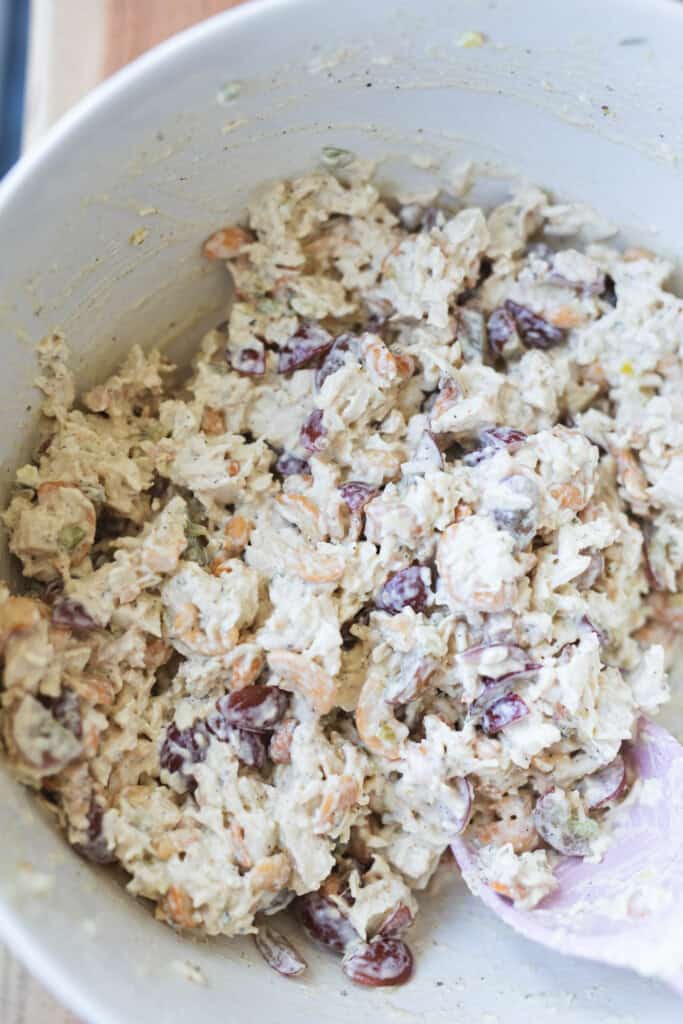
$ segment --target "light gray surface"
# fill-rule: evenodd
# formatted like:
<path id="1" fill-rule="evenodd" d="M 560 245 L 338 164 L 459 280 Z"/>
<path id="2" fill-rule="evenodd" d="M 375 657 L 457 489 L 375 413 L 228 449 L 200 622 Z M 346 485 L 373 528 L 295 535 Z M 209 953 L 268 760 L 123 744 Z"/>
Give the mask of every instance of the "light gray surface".
<path id="1" fill-rule="evenodd" d="M 683 155 L 679 109 L 683 31 L 679 9 L 658 0 L 578 0 L 567 6 L 539 0 L 475 0 L 331 5 L 310 1 L 250 6 L 197 30 L 125 74 L 65 125 L 42 158 L 14 176 L 0 192 L 0 234 L 11 243 L 11 258 L 0 267 L 0 330 L 5 358 L 0 383 L 0 454 L 7 483 L 12 466 L 28 452 L 36 408 L 31 386 L 34 340 L 57 324 L 67 330 L 85 382 L 111 367 L 134 339 L 149 343 L 175 333 L 186 344 L 201 326 L 179 326 L 189 308 L 217 318 L 223 298 L 221 273 L 197 260 L 198 244 L 210 230 L 240 212 L 254 183 L 308 168 L 325 143 L 346 146 L 367 155 L 396 155 L 380 170 L 383 179 L 425 187 L 433 176 L 411 164 L 410 155 L 434 155 L 438 179 L 465 156 L 506 165 L 568 197 L 587 198 L 625 227 L 629 238 L 682 256 L 679 160 Z M 88 867 L 61 844 L 28 796 L 4 776 L 0 782 L 3 836 L 0 848 L 0 930 L 62 998 L 98 1024 L 263 1019 L 291 1023 L 313 1013 L 324 1024 L 367 1013 L 384 1022 L 429 1017 L 438 1020 L 516 1024 L 533 1016 L 566 1024 L 590 1024 L 648 1019 L 667 1024 L 680 1020 L 680 1003 L 656 984 L 544 952 L 507 932 L 453 880 L 443 879 L 428 898 L 415 940 L 420 967 L 414 982 L 401 991 L 369 993 L 347 988 L 334 962 L 314 956 L 310 980 L 291 984 L 266 971 L 248 943 L 191 945 L 162 928 L 109 877 Z M 181 978 L 170 965 L 180 958 L 201 964 L 209 984 L 201 989 Z M 244 82 L 238 103 L 218 105 L 216 93 L 232 78 Z M 477 50 L 460 49 L 455 41 L 470 28 L 485 32 L 488 43 Z M 127 240 L 142 225 L 150 232 L 137 249 Z M 38 871 L 38 886 L 53 884 L 43 895 L 30 895 Z M 621 46 L 623 38 L 646 40 Z"/>
<path id="2" fill-rule="evenodd" d="M 32 977 L 6 948 L 0 946 L 0 1024 L 75 1024 L 76 1019 L 69 1011 L 62 1008 L 39 982 Z"/>

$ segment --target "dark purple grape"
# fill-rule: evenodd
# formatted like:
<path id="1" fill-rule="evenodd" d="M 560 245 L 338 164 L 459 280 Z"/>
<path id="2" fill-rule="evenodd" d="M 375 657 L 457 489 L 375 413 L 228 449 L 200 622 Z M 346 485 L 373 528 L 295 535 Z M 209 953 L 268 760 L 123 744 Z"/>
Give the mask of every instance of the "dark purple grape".
<path id="1" fill-rule="evenodd" d="M 360 511 L 374 498 L 379 494 L 379 489 L 363 482 L 350 481 L 339 488 L 339 492 L 342 499 L 351 512 L 356 512 Z"/>
<path id="2" fill-rule="evenodd" d="M 520 507 L 515 505 L 493 509 L 492 513 L 494 520 L 499 528 L 508 532 L 512 535 L 518 548 L 524 548 L 529 544 L 535 535 L 538 524 L 538 509 L 540 498 L 540 494 L 538 486 L 533 479 L 523 474 L 513 474 L 502 480 L 499 484 L 506 487 L 513 496 L 521 497 L 524 501 L 525 507 Z"/>
<path id="3" fill-rule="evenodd" d="M 300 325 L 297 331 L 280 349 L 278 359 L 278 373 L 286 374 L 308 366 L 325 356 L 333 346 L 333 338 L 325 329 L 314 323 L 308 322 Z"/>
<path id="4" fill-rule="evenodd" d="M 50 697 L 41 695 L 39 699 L 43 706 L 49 710 L 54 719 L 77 738 L 81 740 L 83 733 L 80 703 L 75 691 L 66 685 L 58 697 Z"/>
<path id="5" fill-rule="evenodd" d="M 412 233 L 420 230 L 429 231 L 439 223 L 439 219 L 444 216 L 442 211 L 434 205 L 425 207 L 417 203 L 409 203 L 400 207 L 398 214 L 400 224 L 403 229 Z"/>
<path id="6" fill-rule="evenodd" d="M 578 576 L 574 580 L 574 586 L 580 591 L 591 589 L 602 575 L 604 570 L 605 564 L 603 555 L 599 552 L 594 552 L 590 557 L 590 562 L 587 568 Z"/>
<path id="7" fill-rule="evenodd" d="M 42 598 L 45 603 L 52 606 L 55 602 L 63 593 L 63 580 L 59 577 L 46 583 L 43 589 Z"/>
<path id="8" fill-rule="evenodd" d="M 505 309 L 512 317 L 525 347 L 546 350 L 558 346 L 566 340 L 566 331 L 552 324 L 526 307 L 511 300 L 505 300 Z"/>
<path id="9" fill-rule="evenodd" d="M 264 926 L 260 928 L 254 939 L 257 948 L 265 961 L 271 968 L 284 977 L 294 977 L 300 975 L 307 967 L 306 962 L 284 936 L 273 929 Z"/>
<path id="10" fill-rule="evenodd" d="M 216 712 L 209 716 L 207 723 L 209 730 L 219 739 L 229 739 L 229 729 L 236 728 L 245 732 L 263 733 L 271 731 L 284 716 L 289 703 L 289 694 L 279 688 L 262 684 L 253 684 L 221 697 L 216 703 Z"/>
<path id="11" fill-rule="evenodd" d="M 246 766 L 260 770 L 264 766 L 267 756 L 267 742 L 265 737 L 259 733 L 233 728 L 229 729 L 229 741 L 240 761 Z"/>
<path id="12" fill-rule="evenodd" d="M 516 693 L 512 692 L 501 697 L 488 706 L 482 717 L 482 729 L 489 736 L 495 735 L 508 725 L 523 718 L 528 715 L 529 710 L 525 702 Z"/>
<path id="13" fill-rule="evenodd" d="M 205 760 L 208 747 L 208 738 L 205 724 L 198 720 L 189 727 L 181 730 L 173 722 L 168 726 L 165 737 L 160 749 L 159 758 L 160 767 L 172 773 L 181 772 L 188 766 Z"/>
<path id="14" fill-rule="evenodd" d="M 433 601 L 432 584 L 432 571 L 428 566 L 420 565 L 415 565 L 398 571 L 390 576 L 383 585 L 378 595 L 375 603 L 377 608 L 392 614 L 396 614 L 409 605 L 415 612 L 425 612 Z"/>
<path id="15" fill-rule="evenodd" d="M 585 807 L 589 810 L 600 808 L 623 795 L 628 785 L 627 773 L 625 760 L 621 754 L 617 754 L 614 760 L 599 770 L 583 778 L 578 788 L 583 798 Z"/>
<path id="16" fill-rule="evenodd" d="M 92 795 L 87 816 L 88 825 L 85 842 L 74 844 L 74 849 L 82 856 L 91 862 L 104 865 L 114 863 L 117 859 L 114 852 L 110 850 L 102 829 L 104 810 L 102 806 Z"/>
<path id="17" fill-rule="evenodd" d="M 384 919 L 377 930 L 377 934 L 385 938 L 394 938 L 399 937 L 412 925 L 414 918 L 412 911 L 405 904 L 399 903 Z"/>
<path id="18" fill-rule="evenodd" d="M 441 222 L 442 225 L 445 221 L 444 213 L 437 207 L 433 206 L 429 206 L 424 209 L 421 226 L 422 231 L 430 231 Z"/>
<path id="19" fill-rule="evenodd" d="M 333 902 L 320 892 L 305 894 L 297 900 L 297 911 L 299 919 L 306 932 L 314 941 L 338 954 L 343 954 L 350 944 L 358 941 L 359 937 L 354 927 Z"/>
<path id="20" fill-rule="evenodd" d="M 324 439 L 327 432 L 323 422 L 323 410 L 319 409 L 314 409 L 307 418 L 302 427 L 300 433 L 300 441 L 305 450 L 310 453 L 315 453 L 321 451 L 325 445 Z"/>
<path id="21" fill-rule="evenodd" d="M 469 466 L 475 466 L 494 455 L 498 450 L 506 449 L 514 453 L 527 439 L 527 435 L 522 431 L 506 426 L 497 426 L 483 429 L 479 435 L 480 446 L 473 451 L 466 454 L 463 458 L 463 462 Z"/>
<path id="22" fill-rule="evenodd" d="M 226 352 L 226 357 L 233 370 L 244 376 L 263 376 L 265 372 L 265 344 L 257 339 L 253 344 L 232 352 Z"/>
<path id="23" fill-rule="evenodd" d="M 541 670 L 542 666 L 540 663 L 527 662 L 522 666 L 497 677 L 482 676 L 481 679 L 485 686 L 494 686 L 504 683 L 508 683 L 512 680 L 524 679 Z"/>
<path id="24" fill-rule="evenodd" d="M 507 426 L 497 426 L 489 428 L 485 428 L 481 431 L 479 436 L 482 444 L 487 447 L 492 447 L 498 449 L 505 448 L 513 452 L 526 442 L 527 436 L 523 431 Z"/>
<path id="25" fill-rule="evenodd" d="M 221 711 L 217 708 L 207 715 L 206 724 L 207 728 L 212 735 L 222 742 L 230 742 L 235 730 L 234 726 L 227 722 Z"/>
<path id="26" fill-rule="evenodd" d="M 482 715 L 502 698 L 506 698 L 511 692 L 511 684 L 527 680 L 541 669 L 542 665 L 538 663 L 526 662 L 523 666 L 498 677 L 481 676 L 481 681 L 485 688 L 470 705 L 469 710 L 472 715 Z"/>
<path id="27" fill-rule="evenodd" d="M 98 628 L 98 624 L 80 603 L 64 595 L 55 600 L 52 608 L 51 621 L 55 626 L 81 630 L 89 630 Z"/>
<path id="28" fill-rule="evenodd" d="M 414 963 L 412 955 L 407 945 L 400 939 L 377 936 L 368 943 L 360 943 L 350 949 L 342 963 L 342 970 L 354 983 L 370 987 L 396 986 L 405 983 L 412 975 Z"/>
<path id="29" fill-rule="evenodd" d="M 297 475 L 310 475 L 310 466 L 307 460 L 287 452 L 283 451 L 278 457 L 275 466 L 275 470 L 281 477 L 287 477 Z"/>
<path id="30" fill-rule="evenodd" d="M 321 365 L 315 373 L 315 386 L 319 391 L 327 377 L 339 370 L 346 363 L 346 354 L 350 352 L 357 356 L 359 348 L 359 338 L 351 333 L 344 333 L 337 337 Z"/>
<path id="31" fill-rule="evenodd" d="M 586 615 L 583 615 L 580 621 L 580 625 L 586 628 L 596 636 L 599 642 L 600 646 L 605 646 L 609 643 L 609 638 L 606 632 L 599 627 Z"/>
<path id="32" fill-rule="evenodd" d="M 537 800 L 533 814 L 533 819 L 537 832 L 546 843 L 558 852 L 567 856 L 588 856 L 593 852 L 591 840 L 598 830 L 597 824 L 590 819 L 582 819 L 576 816 L 563 790 L 551 789 Z"/>
<path id="33" fill-rule="evenodd" d="M 452 837 L 462 833 L 468 825 L 472 813 L 473 791 L 472 785 L 467 777 L 457 777 L 449 781 L 448 786 L 449 794 L 443 799 L 438 801 L 437 807 L 440 829 Z"/>
<path id="34" fill-rule="evenodd" d="M 517 331 L 515 321 L 511 314 L 503 308 L 498 308 L 491 313 L 488 319 L 487 327 L 489 347 L 495 355 L 500 357 L 504 356 L 506 348 L 513 347 L 517 338 Z"/>
<path id="35" fill-rule="evenodd" d="M 499 640 L 494 640 L 475 645 L 467 648 L 462 652 L 461 657 L 468 662 L 472 662 L 478 665 L 481 664 L 483 658 L 491 649 L 500 649 L 505 648 L 506 652 L 506 660 L 510 659 L 519 665 L 524 663 L 527 657 L 526 653 L 522 648 L 515 644 Z"/>

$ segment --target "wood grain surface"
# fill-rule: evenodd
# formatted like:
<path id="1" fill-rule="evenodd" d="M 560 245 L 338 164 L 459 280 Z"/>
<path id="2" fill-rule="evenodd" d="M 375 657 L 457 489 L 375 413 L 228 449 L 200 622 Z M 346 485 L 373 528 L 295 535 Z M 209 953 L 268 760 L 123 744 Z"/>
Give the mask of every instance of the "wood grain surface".
<path id="1" fill-rule="evenodd" d="M 31 148 L 60 115 L 100 81 L 156 44 L 197 22 L 236 5 L 244 0 L 32 0 L 31 11 L 32 21 L 24 138 L 25 148 Z M 0 946 L 0 1024 L 84 1024 L 60 1006 L 7 950 Z"/>
<path id="2" fill-rule="evenodd" d="M 106 45 L 103 70 L 105 76 L 113 72 L 161 41 L 189 26 L 236 5 L 242 0 L 106 0 L 106 18 L 107 22 Z"/>

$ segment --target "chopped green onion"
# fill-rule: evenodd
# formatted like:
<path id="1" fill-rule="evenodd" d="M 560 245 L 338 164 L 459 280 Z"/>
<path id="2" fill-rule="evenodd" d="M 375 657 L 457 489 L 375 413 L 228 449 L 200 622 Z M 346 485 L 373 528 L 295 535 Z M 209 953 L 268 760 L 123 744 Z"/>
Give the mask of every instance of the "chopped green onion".
<path id="1" fill-rule="evenodd" d="M 192 537 L 189 541 L 184 551 L 182 556 L 184 560 L 194 562 L 201 566 L 206 566 L 209 560 L 206 548 L 197 537 Z"/>
<path id="2" fill-rule="evenodd" d="M 242 89 L 241 83 L 238 81 L 232 81 L 224 84 L 217 94 L 217 102 L 222 105 L 233 102 L 240 96 Z"/>
<path id="3" fill-rule="evenodd" d="M 209 536 L 205 527 L 192 521 L 188 521 L 185 532 L 188 537 L 206 537 Z"/>
<path id="4" fill-rule="evenodd" d="M 334 168 L 344 167 L 351 163 L 354 159 L 354 155 L 351 151 L 341 148 L 330 146 L 326 146 L 322 148 L 321 159 L 322 163 L 329 167 Z"/>
<path id="5" fill-rule="evenodd" d="M 597 834 L 599 829 L 597 823 L 589 818 L 583 819 L 573 818 L 569 820 L 569 830 L 571 834 L 578 838 L 585 839 L 593 839 Z"/>
<path id="6" fill-rule="evenodd" d="M 75 524 L 70 524 L 61 528 L 57 536 L 58 545 L 67 551 L 71 552 L 82 542 L 86 535 L 84 530 L 79 526 Z"/>

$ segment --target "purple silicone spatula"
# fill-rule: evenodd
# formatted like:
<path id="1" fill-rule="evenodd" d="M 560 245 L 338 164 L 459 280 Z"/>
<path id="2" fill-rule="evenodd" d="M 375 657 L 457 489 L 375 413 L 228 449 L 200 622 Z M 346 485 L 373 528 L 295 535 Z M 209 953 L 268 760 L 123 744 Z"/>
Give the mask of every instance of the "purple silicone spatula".
<path id="1" fill-rule="evenodd" d="M 611 812 L 613 840 L 601 863 L 585 863 L 581 858 L 563 857 L 556 871 L 559 887 L 532 910 L 515 909 L 511 901 L 499 895 L 484 882 L 478 869 L 477 855 L 464 838 L 457 839 L 452 848 L 468 887 L 499 917 L 522 935 L 560 952 L 634 970 L 664 980 L 683 995 L 683 748 L 665 729 L 643 718 L 629 756 L 637 774 L 635 789 L 622 806 Z"/>

